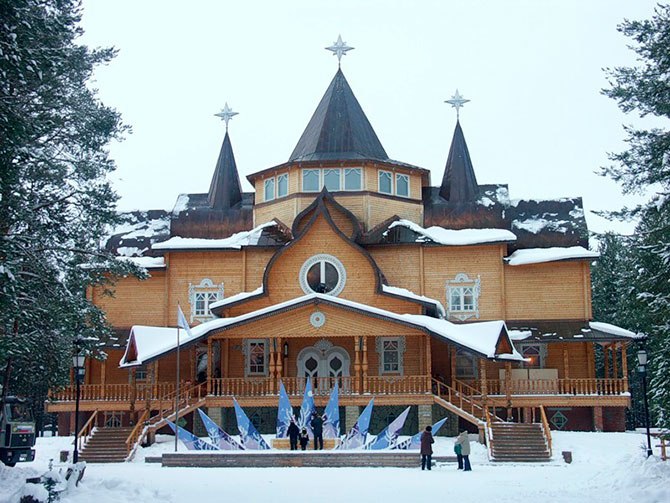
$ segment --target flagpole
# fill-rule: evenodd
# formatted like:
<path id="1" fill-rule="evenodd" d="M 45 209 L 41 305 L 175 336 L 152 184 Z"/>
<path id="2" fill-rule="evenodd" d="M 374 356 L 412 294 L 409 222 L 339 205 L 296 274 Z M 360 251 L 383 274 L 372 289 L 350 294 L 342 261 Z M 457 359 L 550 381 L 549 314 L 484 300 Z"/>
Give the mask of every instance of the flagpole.
<path id="1" fill-rule="evenodd" d="M 179 451 L 178 450 L 178 438 L 179 404 L 179 395 L 180 373 L 180 359 L 179 328 L 179 324 L 177 327 L 177 356 L 176 383 L 175 406 L 175 452 Z"/>

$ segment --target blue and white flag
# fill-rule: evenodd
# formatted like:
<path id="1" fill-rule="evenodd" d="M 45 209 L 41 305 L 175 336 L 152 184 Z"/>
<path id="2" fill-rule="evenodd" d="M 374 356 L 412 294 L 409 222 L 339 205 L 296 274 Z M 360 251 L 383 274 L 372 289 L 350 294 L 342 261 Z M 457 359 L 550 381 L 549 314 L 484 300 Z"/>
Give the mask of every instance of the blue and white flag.
<path id="1" fill-rule="evenodd" d="M 339 389 L 337 379 L 335 385 L 331 391 L 330 399 L 323 415 L 323 438 L 339 438 L 340 436 L 339 398 Z"/>
<path id="2" fill-rule="evenodd" d="M 307 430 L 310 438 L 313 438 L 313 434 L 311 424 L 312 417 L 316 411 L 310 377 L 308 377 L 305 388 L 302 405 L 300 410 L 300 414 L 298 422 L 298 425 L 301 430 L 304 426 Z"/>
<path id="3" fill-rule="evenodd" d="M 200 417 L 206 429 L 212 444 L 222 450 L 243 450 L 244 448 L 229 435 L 224 431 L 210 418 L 200 409 L 198 409 Z"/>
<path id="4" fill-rule="evenodd" d="M 241 443 L 244 449 L 259 450 L 267 450 L 272 449 L 265 441 L 234 398 L 233 398 L 238 428 L 240 432 L 240 437 Z"/>
<path id="5" fill-rule="evenodd" d="M 175 434 L 178 430 L 178 437 L 187 448 L 189 450 L 195 450 L 199 451 L 201 450 L 216 451 L 220 449 L 203 440 L 168 420 L 167 423 Z"/>
<path id="6" fill-rule="evenodd" d="M 344 439 L 338 449 L 354 449 L 359 448 L 365 445 L 369 428 L 373 406 L 374 398 L 372 399 L 361 414 L 356 422 Z"/>
<path id="7" fill-rule="evenodd" d="M 399 434 L 403 427 L 411 407 L 407 407 L 400 415 L 387 426 L 367 448 L 371 450 L 376 450 L 388 448 L 392 448 L 395 444 L 399 435 Z"/>
<path id="8" fill-rule="evenodd" d="M 194 335 L 192 334 L 187 320 L 179 304 L 178 305 L 178 309 L 177 324 L 178 328 L 180 328 L 185 329 L 190 339 Z"/>
<path id="9" fill-rule="evenodd" d="M 419 432 L 410 438 L 403 441 L 395 445 L 392 449 L 405 450 L 409 450 L 420 449 L 421 442 L 420 439 L 423 432 Z M 447 417 L 433 424 L 431 433 L 435 436 L 447 420 Z"/>
<path id="10" fill-rule="evenodd" d="M 295 419 L 294 416 L 292 407 L 284 386 L 282 381 L 280 379 L 280 386 L 279 401 L 277 422 L 276 435 L 276 439 L 287 438 L 287 431 L 291 421 Z"/>

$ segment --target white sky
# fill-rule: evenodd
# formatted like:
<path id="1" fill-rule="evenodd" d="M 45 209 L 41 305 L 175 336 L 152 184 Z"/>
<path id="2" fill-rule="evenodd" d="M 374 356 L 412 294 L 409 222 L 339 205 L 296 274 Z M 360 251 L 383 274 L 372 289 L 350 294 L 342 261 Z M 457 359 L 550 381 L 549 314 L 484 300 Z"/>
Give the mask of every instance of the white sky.
<path id="1" fill-rule="evenodd" d="M 634 64 L 634 53 L 626 48 L 628 40 L 615 29 L 622 20 L 650 18 L 656 0 L 466 1 L 201 1 L 84 1 L 83 42 L 92 46 L 116 46 L 120 54 L 111 64 L 96 71 L 95 83 L 105 104 L 117 108 L 134 131 L 123 143 L 113 145 L 110 152 L 119 166 L 114 178 L 122 209 L 171 209 L 179 193 L 207 192 L 224 133 L 224 123 L 214 116 L 227 101 L 238 114 L 230 123 L 230 134 L 244 190 L 249 191 L 248 174 L 286 161 L 338 67 L 336 57 L 324 50 L 341 33 L 344 41 L 356 48 L 343 58 L 343 71 L 390 158 L 431 169 L 433 186 L 440 183 L 456 119 L 454 110 L 442 102 L 458 90 L 471 101 L 460 111 L 462 124 L 479 183 L 509 183 L 511 198 L 551 198 L 582 195 L 586 210 L 617 209 L 638 199 L 622 196 L 619 185 L 593 173 L 608 162 L 606 153 L 624 149 L 622 123 L 641 123 L 638 118 L 621 113 L 614 102 L 599 93 L 607 84 L 602 68 Z M 586 211 L 590 229 L 598 232 L 611 229 L 630 233 L 633 225 L 608 222 Z"/>

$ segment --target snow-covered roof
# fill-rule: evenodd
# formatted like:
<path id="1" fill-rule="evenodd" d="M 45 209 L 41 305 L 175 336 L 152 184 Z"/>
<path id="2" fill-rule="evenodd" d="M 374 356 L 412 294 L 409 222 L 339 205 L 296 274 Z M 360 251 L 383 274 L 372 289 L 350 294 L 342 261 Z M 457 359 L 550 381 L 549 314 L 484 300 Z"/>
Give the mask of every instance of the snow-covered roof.
<path id="1" fill-rule="evenodd" d="M 152 257 L 146 256 L 144 257 L 116 257 L 120 260 L 131 262 L 140 267 L 149 269 L 166 268 L 164 257 Z"/>
<path id="2" fill-rule="evenodd" d="M 187 238 L 176 236 L 152 246 L 153 250 L 174 250 L 197 249 L 240 249 L 245 246 L 253 246 L 257 245 L 262 233 L 263 229 L 278 225 L 274 220 L 260 225 L 251 230 L 247 231 L 238 232 L 227 238 L 221 239 L 191 238 Z"/>
<path id="3" fill-rule="evenodd" d="M 589 327 L 593 330 L 595 330 L 616 336 L 625 337 L 633 339 L 641 339 L 645 338 L 644 334 L 640 333 L 635 333 L 631 331 L 625 329 L 611 324 L 600 322 L 589 322 Z"/>
<path id="4" fill-rule="evenodd" d="M 261 286 L 254 290 L 249 292 L 242 292 L 220 300 L 212 303 L 209 305 L 210 309 L 214 309 L 222 307 L 252 297 L 263 294 L 264 289 L 262 284 Z"/>
<path id="5" fill-rule="evenodd" d="M 487 228 L 485 229 L 466 229 L 456 230 L 435 226 L 424 228 L 417 224 L 408 220 L 401 219 L 394 222 L 389 226 L 389 229 L 399 226 L 405 227 L 419 234 L 422 237 L 416 242 L 423 242 L 430 241 L 438 244 L 452 246 L 458 246 L 505 242 L 512 242 L 516 240 L 515 234 L 508 230 Z"/>
<path id="6" fill-rule="evenodd" d="M 595 259 L 599 257 L 599 253 L 588 250 L 580 246 L 574 246 L 570 247 L 533 248 L 517 250 L 504 260 L 511 266 L 515 266 L 573 259 Z"/>
<path id="7" fill-rule="evenodd" d="M 109 251 L 122 256 L 140 256 L 155 243 L 169 238 L 171 222 L 169 212 L 162 210 L 150 210 L 148 211 L 136 211 L 121 213 L 123 222 L 110 230 L 103 246 Z"/>
<path id="8" fill-rule="evenodd" d="M 523 357 L 514 349 L 512 354 L 496 355 L 496 345 L 505 326 L 504 321 L 492 321 L 462 324 L 455 324 L 445 320 L 422 315 L 400 314 L 353 301 L 324 294 L 313 293 L 235 317 L 216 319 L 191 328 L 191 335 L 180 329 L 180 346 L 187 345 L 206 336 L 211 332 L 226 329 L 257 318 L 293 307 L 297 307 L 317 301 L 383 317 L 420 329 L 424 329 L 433 335 L 471 350 L 488 358 L 522 361 Z M 175 349 L 177 345 L 177 328 L 146 327 L 137 325 L 132 327 L 125 354 L 120 363 L 120 367 L 127 367 L 141 365 Z M 136 351 L 136 360 L 126 361 L 130 348 L 134 343 Z"/>
<path id="9" fill-rule="evenodd" d="M 439 314 L 442 318 L 446 318 L 446 312 L 441 302 L 435 299 L 420 295 L 416 294 L 408 289 L 386 285 L 382 285 L 382 290 L 387 293 L 397 296 L 403 297 L 428 303 L 434 305 L 437 310 Z"/>

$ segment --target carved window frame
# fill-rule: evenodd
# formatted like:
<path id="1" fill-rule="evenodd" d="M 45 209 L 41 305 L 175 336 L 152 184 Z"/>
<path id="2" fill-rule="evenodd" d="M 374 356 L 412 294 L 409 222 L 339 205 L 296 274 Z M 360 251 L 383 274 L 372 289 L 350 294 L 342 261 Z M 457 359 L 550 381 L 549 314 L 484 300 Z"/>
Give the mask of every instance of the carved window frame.
<path id="1" fill-rule="evenodd" d="M 379 375 L 404 375 L 404 354 L 406 351 L 406 341 L 405 336 L 399 336 L 397 337 L 377 337 L 375 340 L 375 349 L 379 356 Z M 384 371 L 384 342 L 391 341 L 397 342 L 398 362 L 398 371 Z"/>
<path id="2" fill-rule="evenodd" d="M 479 319 L 480 315 L 479 306 L 479 299 L 481 295 L 481 274 L 475 278 L 471 278 L 465 273 L 459 273 L 452 279 L 446 280 L 446 301 L 447 319 L 456 319 L 464 321 L 472 317 Z M 473 288 L 473 299 L 474 305 L 472 310 L 452 310 L 452 298 L 455 293 L 460 291 L 461 295 L 465 288 Z"/>
<path id="3" fill-rule="evenodd" d="M 254 339 L 244 339 L 242 350 L 245 358 L 245 377 L 250 377 L 269 376 L 269 339 L 265 338 L 256 338 Z M 261 372 L 251 372 L 251 364 L 250 360 L 251 352 L 251 345 L 261 343 L 264 345 L 264 370 Z"/>
<path id="4" fill-rule="evenodd" d="M 203 278 L 197 286 L 189 282 L 189 292 L 190 314 L 190 322 L 199 321 L 205 321 L 213 319 L 215 317 L 211 313 L 203 315 L 196 313 L 196 294 L 208 294 L 212 293 L 216 294 L 216 298 L 213 302 L 209 301 L 207 303 L 207 311 L 209 311 L 209 305 L 214 302 L 223 299 L 225 290 L 223 282 L 217 285 L 210 278 Z"/>

